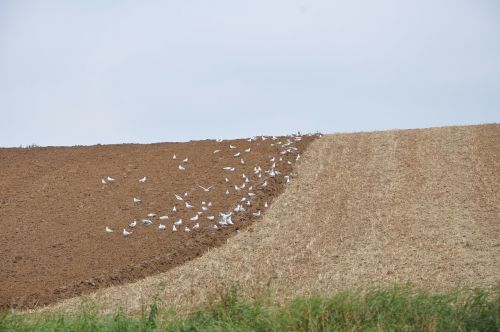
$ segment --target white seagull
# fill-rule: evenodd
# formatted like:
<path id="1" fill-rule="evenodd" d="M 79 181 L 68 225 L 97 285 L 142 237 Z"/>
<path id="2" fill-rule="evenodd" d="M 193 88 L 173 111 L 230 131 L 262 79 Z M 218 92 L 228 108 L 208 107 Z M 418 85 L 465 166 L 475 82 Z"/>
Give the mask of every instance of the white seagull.
<path id="1" fill-rule="evenodd" d="M 188 158 L 185 158 L 183 161 L 183 163 L 187 163 L 188 162 Z"/>
<path id="2" fill-rule="evenodd" d="M 129 236 L 129 235 L 133 233 L 131 232 L 129 232 L 125 229 L 123 229 L 123 236 Z"/>
<path id="3" fill-rule="evenodd" d="M 225 167 L 222 169 L 233 172 L 235 169 L 234 167 Z"/>
<path id="4" fill-rule="evenodd" d="M 190 232 L 190 229 L 186 226 L 184 230 L 186 232 Z"/>
<path id="5" fill-rule="evenodd" d="M 107 181 L 111 182 L 115 181 L 115 179 L 109 176 L 107 176 Z"/>
<path id="6" fill-rule="evenodd" d="M 191 221 L 195 221 L 198 220 L 199 216 L 197 213 L 194 217 L 190 218 Z"/>
<path id="7" fill-rule="evenodd" d="M 219 150 L 215 150 L 214 149 L 213 154 L 219 153 L 221 151 Z"/>
<path id="8" fill-rule="evenodd" d="M 178 226 L 182 224 L 182 219 L 177 220 L 175 223 L 174 221 L 174 225 Z"/>
<path id="9" fill-rule="evenodd" d="M 238 153 L 234 154 L 234 157 L 239 157 L 240 156 L 240 152 L 236 152 Z"/>
<path id="10" fill-rule="evenodd" d="M 172 210 L 174 212 L 176 212 L 177 211 L 175 205 Z"/>
<path id="11" fill-rule="evenodd" d="M 173 160 L 177 159 L 176 154 L 174 153 L 172 158 Z"/>
<path id="12" fill-rule="evenodd" d="M 258 212 L 255 212 L 251 214 L 255 217 L 260 217 L 261 216 L 261 212 L 259 209 Z"/>
<path id="13" fill-rule="evenodd" d="M 103 179 L 101 179 L 101 183 L 103 184 L 107 184 L 105 180 Z"/>
<path id="14" fill-rule="evenodd" d="M 175 193 L 175 198 L 180 201 L 183 201 L 183 198 L 180 196 L 176 194 Z"/>
<path id="15" fill-rule="evenodd" d="M 164 216 L 160 216 L 159 219 L 162 220 L 168 220 L 169 219 L 168 215 L 162 215 Z"/>
<path id="16" fill-rule="evenodd" d="M 184 169 L 186 168 L 181 165 L 179 165 L 178 168 L 180 170 L 186 170 Z"/>
<path id="17" fill-rule="evenodd" d="M 135 198 L 134 196 L 133 201 L 134 203 L 138 203 L 142 201 L 138 198 Z"/>
<path id="18" fill-rule="evenodd" d="M 197 224 L 196 224 L 191 228 L 194 229 L 198 229 L 200 226 L 198 222 Z"/>
<path id="19" fill-rule="evenodd" d="M 232 149 L 236 148 L 236 146 L 231 145 L 229 146 L 231 150 Z"/>
<path id="20" fill-rule="evenodd" d="M 172 232 L 177 232 L 177 229 L 175 225 L 173 225 L 172 230 Z"/>
<path id="21" fill-rule="evenodd" d="M 199 188 L 200 186 L 201 190 L 202 188 L 204 192 L 209 192 L 210 190 L 213 186 L 213 185 L 207 188 L 206 188 L 202 186 L 198 185 Z"/>
<path id="22" fill-rule="evenodd" d="M 152 224 L 152 221 L 148 219 L 144 219 L 142 220 L 143 224 L 143 225 L 147 226 Z"/>
<path id="23" fill-rule="evenodd" d="M 244 150 L 247 154 L 248 153 L 251 151 L 251 148 L 248 148 Z"/>
<path id="24" fill-rule="evenodd" d="M 211 220 L 210 221 L 214 220 L 215 217 L 213 216 L 207 216 L 207 220 Z"/>
<path id="25" fill-rule="evenodd" d="M 145 182 L 147 178 L 146 177 L 142 177 L 144 178 L 139 179 L 139 182 L 144 183 Z"/>
<path id="26" fill-rule="evenodd" d="M 187 202 L 185 202 L 185 207 L 188 208 L 192 208 L 194 207 Z"/>
<path id="27" fill-rule="evenodd" d="M 165 230 L 166 228 L 166 226 L 162 224 L 160 224 L 158 228 L 160 229 L 158 230 Z"/>
<path id="28" fill-rule="evenodd" d="M 156 213 L 149 213 L 147 216 L 152 218 L 156 216 Z"/>
<path id="29" fill-rule="evenodd" d="M 111 233 L 114 232 L 113 230 L 106 226 L 105 232 L 106 231 L 107 233 Z"/>
<path id="30" fill-rule="evenodd" d="M 137 221 L 135 219 L 133 222 L 129 224 L 129 227 L 133 228 L 137 225 Z"/>

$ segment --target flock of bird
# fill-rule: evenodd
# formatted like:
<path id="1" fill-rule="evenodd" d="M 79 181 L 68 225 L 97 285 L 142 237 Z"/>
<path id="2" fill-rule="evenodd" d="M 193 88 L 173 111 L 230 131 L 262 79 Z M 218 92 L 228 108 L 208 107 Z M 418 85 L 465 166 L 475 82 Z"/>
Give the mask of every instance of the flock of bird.
<path id="1" fill-rule="evenodd" d="M 184 226 L 183 231 L 187 233 L 201 229 L 200 220 L 206 219 L 213 230 L 234 225 L 233 216 L 254 208 L 252 204 L 258 191 L 268 186 L 269 182 L 280 177 L 288 184 L 291 180 L 291 174 L 282 174 L 280 165 L 285 164 L 291 165 L 300 159 L 299 149 L 293 145 L 303 139 L 301 135 L 291 135 L 283 138 L 260 136 L 261 141 L 269 140 L 269 144 L 273 147 L 279 147 L 278 154 L 269 158 L 269 169 L 264 169 L 258 165 L 254 165 L 252 178 L 242 173 L 241 182 L 232 183 L 226 175 L 230 173 L 234 174 L 237 170 L 239 165 L 245 165 L 244 157 L 251 152 L 252 148 L 248 147 L 240 151 L 235 145 L 229 144 L 229 150 L 235 161 L 232 165 L 223 166 L 221 170 L 224 182 L 225 195 L 229 195 L 233 189 L 237 194 L 239 198 L 231 210 L 215 212 L 211 201 L 202 201 L 197 210 L 190 202 L 190 195 L 188 191 L 182 195 L 174 194 L 175 201 L 171 216 L 167 214 L 158 216 L 155 212 L 148 213 L 144 219 L 134 220 L 125 227 L 121 232 L 123 236 L 127 237 L 133 234 L 133 229 L 142 224 L 145 228 L 156 223 L 155 219 L 158 219 L 158 230 L 164 231 L 170 228 L 172 232 L 178 232 Z M 187 223 L 180 218 L 173 218 L 179 205 L 193 211 L 193 215 Z M 178 171 L 185 171 L 189 164 L 189 159 L 184 157 L 177 166 Z M 207 193 L 219 185 L 212 185 L 205 187 L 201 185 L 196 185 L 202 193 Z M 108 176 L 100 180 L 103 185 L 110 185 L 116 181 L 114 177 Z M 260 218 L 263 212 L 256 206 L 251 214 L 253 218 Z M 133 196 L 132 200 L 134 205 L 141 205 L 141 199 Z M 116 233 L 107 225 L 105 229 L 105 233 Z M 139 183 L 146 183 L 147 177 L 145 176 L 139 179 Z M 222 153 L 222 149 L 214 149 L 213 154 Z M 248 142 L 256 141 L 259 137 L 249 138 Z M 269 205 L 266 200 L 262 206 L 267 209 Z M 223 144 L 223 140 L 217 140 L 218 144 Z M 175 152 L 171 158 L 177 160 Z"/>

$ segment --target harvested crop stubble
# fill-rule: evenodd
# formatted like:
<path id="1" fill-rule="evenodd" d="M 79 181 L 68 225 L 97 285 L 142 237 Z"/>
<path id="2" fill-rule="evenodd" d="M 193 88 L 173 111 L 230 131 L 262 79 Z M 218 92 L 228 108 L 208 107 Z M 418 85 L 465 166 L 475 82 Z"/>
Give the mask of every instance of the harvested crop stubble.
<path id="1" fill-rule="evenodd" d="M 276 300 L 318 292 L 328 294 L 340 289 L 406 282 L 431 290 L 445 290 L 457 287 L 492 287 L 500 275 L 500 125 L 491 125 L 330 135 L 313 142 L 297 167 L 298 178 L 275 201 L 262 222 L 229 239 L 227 245 L 211 250 L 203 256 L 163 273 L 137 282 L 100 291 L 93 296 L 107 309 L 112 310 L 119 304 L 130 311 L 138 311 L 143 303 L 151 303 L 153 297 L 161 299 L 168 304 L 191 308 L 206 300 L 206 296 L 221 284 L 237 284 L 248 296 L 264 288 L 271 279 L 269 291 Z M 73 309 L 78 306 L 79 298 L 59 303 L 50 309 Z"/>

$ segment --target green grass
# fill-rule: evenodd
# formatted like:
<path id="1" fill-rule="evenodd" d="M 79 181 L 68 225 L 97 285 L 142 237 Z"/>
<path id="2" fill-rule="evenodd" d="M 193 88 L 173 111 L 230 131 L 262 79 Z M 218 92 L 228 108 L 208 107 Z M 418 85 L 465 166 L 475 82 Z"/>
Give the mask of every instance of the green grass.
<path id="1" fill-rule="evenodd" d="M 98 315 L 95 305 L 83 304 L 76 315 L 60 314 L 18 314 L 4 313 L 0 315 L 0 331 L 339 331 L 500 331 L 500 294 L 498 287 L 492 291 L 477 290 L 473 291 L 458 290 L 446 293 L 431 293 L 423 291 L 416 291 L 408 287 L 396 287 L 389 289 L 374 289 L 366 292 L 348 291 L 342 292 L 330 297 L 316 296 L 305 298 L 298 298 L 288 303 L 279 305 L 264 296 L 249 300 L 242 300 L 234 288 L 220 293 L 215 300 L 186 317 L 179 317 L 173 314 L 172 308 L 160 308 L 154 303 L 140 314 L 133 316 L 125 315 L 120 309 L 111 315 Z"/>

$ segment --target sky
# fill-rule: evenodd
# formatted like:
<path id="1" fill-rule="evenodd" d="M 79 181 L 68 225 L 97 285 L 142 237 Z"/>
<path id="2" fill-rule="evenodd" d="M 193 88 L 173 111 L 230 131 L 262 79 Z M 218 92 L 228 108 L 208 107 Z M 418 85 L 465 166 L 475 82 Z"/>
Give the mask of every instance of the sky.
<path id="1" fill-rule="evenodd" d="M 15 1 L 0 0 L 0 146 L 7 147 L 34 144 L 46 146 L 165 142 L 218 138 L 230 138 L 314 132 L 331 133 L 489 123 L 500 122 L 500 0 L 431 0 L 401 1 L 267 0 L 237 1 L 232 0 L 124 1 Z"/>

